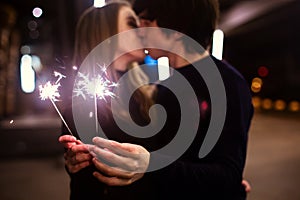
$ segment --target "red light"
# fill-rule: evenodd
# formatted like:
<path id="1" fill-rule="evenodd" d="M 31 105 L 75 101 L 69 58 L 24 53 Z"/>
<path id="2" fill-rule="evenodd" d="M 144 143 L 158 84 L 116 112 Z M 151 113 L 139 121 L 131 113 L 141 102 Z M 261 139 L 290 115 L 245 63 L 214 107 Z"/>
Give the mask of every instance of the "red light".
<path id="1" fill-rule="evenodd" d="M 203 111 L 206 111 L 207 110 L 209 106 L 207 101 L 203 101 L 201 104 L 201 106 L 200 106 Z"/>
<path id="2" fill-rule="evenodd" d="M 269 71 L 267 67 L 263 66 L 261 66 L 260 68 L 259 66 L 258 72 L 259 76 L 264 77 L 266 77 L 269 73 Z"/>

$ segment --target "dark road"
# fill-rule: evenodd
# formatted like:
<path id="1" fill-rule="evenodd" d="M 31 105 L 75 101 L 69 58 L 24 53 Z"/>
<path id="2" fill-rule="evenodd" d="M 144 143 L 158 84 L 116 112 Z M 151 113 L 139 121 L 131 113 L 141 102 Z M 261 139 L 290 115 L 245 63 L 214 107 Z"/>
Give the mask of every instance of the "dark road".
<path id="1" fill-rule="evenodd" d="M 55 119 L 47 120 L 49 126 L 43 129 L 39 129 L 25 128 L 24 130 L 18 129 L 1 131 L 1 146 L 0 150 L 1 154 L 0 171 L 0 199 L 5 200 L 22 200 L 26 199 L 35 200 L 64 200 L 68 199 L 69 188 L 68 185 L 68 175 L 65 173 L 62 155 L 62 150 L 57 142 L 57 138 L 59 135 L 59 120 Z M 256 113 L 254 117 L 249 137 L 248 155 L 246 164 L 245 177 L 251 184 L 252 190 L 248 196 L 248 200 L 281 200 L 283 199 L 296 200 L 300 199 L 300 193 L 298 184 L 300 179 L 300 117 L 283 114 Z M 15 127 L 19 121 L 15 121 Z M 53 126 L 49 125 L 50 120 L 52 124 Z"/>

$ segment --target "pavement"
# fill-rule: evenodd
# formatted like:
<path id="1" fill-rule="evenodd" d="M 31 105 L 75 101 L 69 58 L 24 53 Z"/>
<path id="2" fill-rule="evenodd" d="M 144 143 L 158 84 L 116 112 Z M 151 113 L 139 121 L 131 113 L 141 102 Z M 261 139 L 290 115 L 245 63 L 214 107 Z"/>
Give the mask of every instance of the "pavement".
<path id="1" fill-rule="evenodd" d="M 247 160 L 245 170 L 245 178 L 249 180 L 252 186 L 252 192 L 249 193 L 248 198 L 250 200 L 300 200 L 300 192 L 299 188 L 300 174 L 300 118 L 299 114 L 291 115 L 293 114 L 265 113 L 257 113 L 254 117 L 249 137 Z"/>
<path id="2" fill-rule="evenodd" d="M 69 195 L 69 179 L 64 169 L 62 154 L 62 149 L 56 140 L 59 136 L 60 122 L 57 118 L 48 118 L 45 121 L 43 117 L 34 117 L 24 124 L 36 123 L 26 127 L 22 126 L 21 120 L 16 119 L 13 123 L 9 120 L 1 123 L 0 133 L 1 137 L 0 144 L 0 200 L 67 200 Z M 299 182 L 300 178 L 300 116 L 295 114 L 256 112 L 252 124 L 249 135 L 248 153 L 245 171 L 245 177 L 250 183 L 252 187 L 252 191 L 248 194 L 248 200 L 300 200 Z M 43 127 L 42 120 L 48 125 Z"/>

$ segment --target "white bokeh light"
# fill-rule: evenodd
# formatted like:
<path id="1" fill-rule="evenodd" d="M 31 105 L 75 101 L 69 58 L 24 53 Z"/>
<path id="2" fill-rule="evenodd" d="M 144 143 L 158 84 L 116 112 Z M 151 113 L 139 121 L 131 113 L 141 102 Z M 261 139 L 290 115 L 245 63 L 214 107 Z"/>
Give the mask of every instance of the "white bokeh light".
<path id="1" fill-rule="evenodd" d="M 43 10 L 41 8 L 37 7 L 35 7 L 32 12 L 33 16 L 37 18 L 38 18 L 43 14 Z"/>
<path id="2" fill-rule="evenodd" d="M 100 8 L 106 5 L 106 4 L 105 0 L 94 0 L 94 7 L 99 8 Z"/>
<path id="3" fill-rule="evenodd" d="M 29 55 L 23 55 L 21 59 L 20 71 L 21 79 L 21 87 L 23 92 L 28 93 L 32 93 L 35 89 L 35 73 L 32 67 L 32 57 Z"/>
<path id="4" fill-rule="evenodd" d="M 220 60 L 222 60 L 223 53 L 223 49 L 224 35 L 223 31 L 219 29 L 216 29 L 213 35 L 212 55 L 215 57 Z"/>
<path id="5" fill-rule="evenodd" d="M 159 57 L 157 61 L 158 63 L 158 70 L 159 80 L 162 81 L 168 79 L 170 76 L 170 72 L 169 61 L 168 57 L 160 57 L 160 59 Z"/>

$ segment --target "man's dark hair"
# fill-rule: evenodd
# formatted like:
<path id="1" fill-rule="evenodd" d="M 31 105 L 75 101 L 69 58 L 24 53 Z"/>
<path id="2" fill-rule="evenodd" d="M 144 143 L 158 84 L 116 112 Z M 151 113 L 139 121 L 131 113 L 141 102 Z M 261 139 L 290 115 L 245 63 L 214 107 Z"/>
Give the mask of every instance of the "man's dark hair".
<path id="1" fill-rule="evenodd" d="M 133 6 L 134 11 L 143 18 L 151 21 L 156 20 L 159 27 L 171 29 L 185 34 L 190 37 L 197 41 L 205 49 L 210 46 L 212 38 L 213 33 L 216 27 L 216 25 L 219 15 L 219 5 L 218 0 L 135 0 Z"/>

